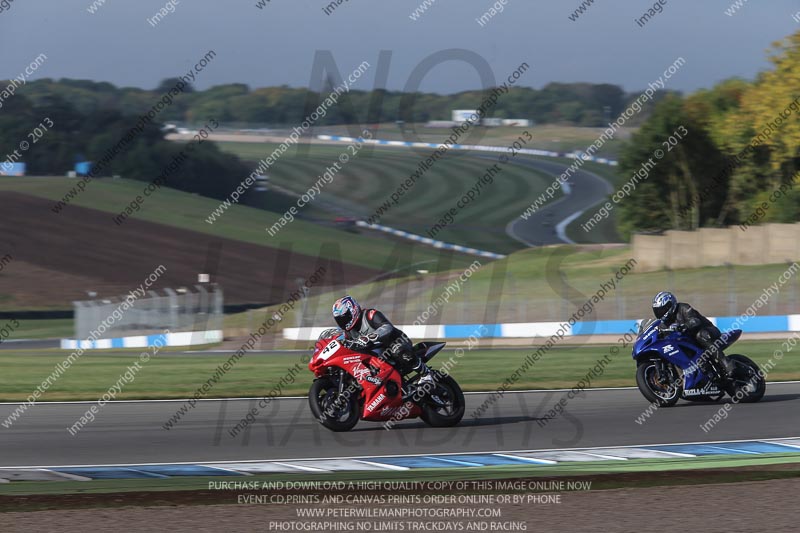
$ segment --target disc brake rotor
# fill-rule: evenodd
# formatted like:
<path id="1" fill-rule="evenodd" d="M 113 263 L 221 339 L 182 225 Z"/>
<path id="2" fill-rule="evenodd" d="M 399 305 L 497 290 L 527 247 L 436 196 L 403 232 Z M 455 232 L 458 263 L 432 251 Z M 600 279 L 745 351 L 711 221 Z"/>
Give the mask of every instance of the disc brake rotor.
<path id="1" fill-rule="evenodd" d="M 348 405 L 348 401 L 337 401 L 340 398 L 334 389 L 329 389 L 326 393 L 322 403 L 324 413 L 328 414 L 331 418 L 338 419 L 349 413 Z"/>
<path id="2" fill-rule="evenodd" d="M 654 388 L 653 391 L 659 396 L 665 399 L 669 399 L 674 395 L 675 391 L 670 385 L 672 384 L 667 383 L 662 383 L 657 377 L 657 373 L 655 367 L 650 367 L 654 370 L 650 374 L 649 380 L 651 384 Z"/>

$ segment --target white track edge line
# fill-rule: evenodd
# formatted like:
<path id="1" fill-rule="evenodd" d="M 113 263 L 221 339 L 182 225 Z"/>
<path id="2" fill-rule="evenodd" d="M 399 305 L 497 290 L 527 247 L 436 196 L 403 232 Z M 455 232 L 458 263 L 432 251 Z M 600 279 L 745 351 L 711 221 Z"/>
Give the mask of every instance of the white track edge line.
<path id="1" fill-rule="evenodd" d="M 108 405 L 130 403 L 154 403 L 187 402 L 193 398 L 186 398 L 184 399 L 166 399 L 114 400 L 105 403 Z M 545 393 L 550 392 L 566 392 L 574 389 L 568 388 L 560 388 L 558 389 L 540 389 L 508 390 L 503 394 Z M 83 401 L 43 401 L 35 403 L 30 407 L 52 405 L 85 404 L 92 404 L 97 403 L 97 400 L 85 400 Z M 236 401 L 259 400 L 267 397 L 260 397 L 207 398 L 196 399 L 195 401 L 200 402 L 217 402 Z M 631 386 L 629 387 L 601 387 L 584 389 L 584 392 L 607 391 L 638 390 L 638 387 Z M 308 398 L 307 396 L 285 396 L 277 397 L 274 401 L 287 400 L 304 400 Z M 793 380 L 791 381 L 785 381 L 767 382 L 767 385 L 777 385 L 800 384 L 800 380 Z M 490 391 L 480 391 L 464 392 L 465 395 L 480 395 L 497 394 L 496 390 Z M 22 405 L 28 402 L 0 402 L 0 406 L 5 405 Z"/>

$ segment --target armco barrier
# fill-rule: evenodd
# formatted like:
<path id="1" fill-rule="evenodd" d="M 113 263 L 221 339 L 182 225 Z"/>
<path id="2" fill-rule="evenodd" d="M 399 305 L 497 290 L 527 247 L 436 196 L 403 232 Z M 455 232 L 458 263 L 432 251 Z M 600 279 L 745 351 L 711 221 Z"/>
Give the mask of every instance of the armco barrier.
<path id="1" fill-rule="evenodd" d="M 61 349 L 75 350 L 82 349 L 144 348 L 154 346 L 190 346 L 217 343 L 223 341 L 223 332 L 219 330 L 211 330 L 207 331 L 178 332 L 163 334 L 147 335 L 105 339 L 99 339 L 95 341 L 68 339 L 62 339 L 60 345 Z"/>
<path id="2" fill-rule="evenodd" d="M 425 325 L 402 325 L 397 327 L 414 339 L 463 339 L 475 334 L 476 330 L 482 332 L 479 336 L 485 338 L 524 338 L 549 337 L 556 333 L 562 323 L 556 322 L 534 322 L 530 323 Z M 738 317 L 708 317 L 712 322 L 723 331 L 729 330 L 738 321 L 746 333 L 763 333 L 800 331 L 800 314 L 791 315 L 751 316 L 745 321 Z M 616 335 L 623 334 L 638 326 L 639 320 L 624 320 L 592 321 L 577 322 L 574 326 L 566 326 L 566 336 L 595 335 Z M 328 325 L 319 327 L 285 328 L 282 335 L 287 339 L 307 341 L 316 340 L 321 332 L 332 327 Z"/>
<path id="3" fill-rule="evenodd" d="M 464 145 L 460 144 L 448 145 L 432 143 L 401 141 L 394 141 L 374 139 L 359 139 L 351 137 L 326 135 L 317 135 L 317 139 L 338 142 L 344 142 L 351 143 L 357 141 L 369 144 L 392 147 L 423 148 L 428 148 L 437 149 L 442 146 L 446 146 L 448 149 L 493 152 L 506 152 L 509 148 L 500 146 L 470 145 Z M 535 149 L 519 149 L 515 153 L 545 157 L 577 159 L 583 155 L 584 160 L 612 166 L 618 166 L 618 161 L 592 156 L 586 156 L 584 152 L 572 153 L 561 153 L 552 151 Z"/>

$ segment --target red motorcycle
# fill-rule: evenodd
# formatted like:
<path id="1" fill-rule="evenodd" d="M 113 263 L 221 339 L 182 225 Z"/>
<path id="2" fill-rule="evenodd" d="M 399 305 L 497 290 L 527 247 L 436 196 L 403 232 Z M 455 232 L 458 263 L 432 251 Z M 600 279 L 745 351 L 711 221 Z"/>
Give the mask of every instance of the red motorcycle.
<path id="1" fill-rule="evenodd" d="M 376 351 L 364 352 L 351 350 L 344 344 L 341 330 L 331 329 L 323 332 L 316 343 L 314 353 L 309 363 L 309 368 L 316 377 L 309 391 L 309 405 L 314 416 L 327 428 L 334 431 L 350 431 L 360 419 L 371 421 L 384 421 L 390 427 L 397 421 L 419 417 L 427 424 L 434 427 L 447 427 L 456 425 L 462 419 L 465 409 L 464 395 L 458 384 L 450 375 L 431 369 L 432 380 L 419 385 L 420 373 L 415 371 L 402 374 Z M 446 343 L 429 343 L 421 342 L 414 346 L 415 353 L 426 363 L 444 347 Z"/>

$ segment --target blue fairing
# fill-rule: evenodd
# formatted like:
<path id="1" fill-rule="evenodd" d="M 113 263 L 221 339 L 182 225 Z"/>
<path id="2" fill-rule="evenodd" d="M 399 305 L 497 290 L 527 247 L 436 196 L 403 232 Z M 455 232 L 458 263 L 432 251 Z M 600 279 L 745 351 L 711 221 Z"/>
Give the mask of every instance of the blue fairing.
<path id="1" fill-rule="evenodd" d="M 634 360 L 656 356 L 676 365 L 684 371 L 684 389 L 693 389 L 703 384 L 708 378 L 698 367 L 697 361 L 704 350 L 697 346 L 692 339 L 678 332 L 669 332 L 660 339 L 658 330 L 661 320 L 655 320 L 642 331 L 634 343 L 632 353 Z M 722 338 L 724 342 L 721 348 L 723 351 L 741 336 L 742 330 L 733 330 L 723 334 Z"/>

